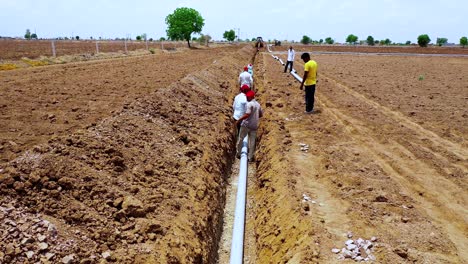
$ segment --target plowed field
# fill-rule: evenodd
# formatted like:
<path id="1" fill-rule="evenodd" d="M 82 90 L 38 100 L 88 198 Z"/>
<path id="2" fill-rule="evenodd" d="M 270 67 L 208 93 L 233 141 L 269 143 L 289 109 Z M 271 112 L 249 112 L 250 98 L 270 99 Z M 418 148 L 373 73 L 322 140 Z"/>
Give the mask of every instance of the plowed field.
<path id="1" fill-rule="evenodd" d="M 464 57 L 389 56 L 332 54 L 313 55 L 319 66 L 315 114 L 307 115 L 298 82 L 267 52 L 256 53 L 251 46 L 232 46 L 135 57 L 30 68 L 0 72 L 0 212 L 0 263 L 107 263 L 216 263 L 223 222 L 223 211 L 231 168 L 234 161 L 234 141 L 231 104 L 237 92 L 237 77 L 244 64 L 253 63 L 258 100 L 265 111 L 258 134 L 258 144 L 254 174 L 250 176 L 246 242 L 252 249 L 246 249 L 248 263 L 350 263 L 350 260 L 338 260 L 331 248 L 343 248 L 349 232 L 356 238 L 377 238 L 372 250 L 377 263 L 463 263 L 468 261 L 467 156 L 468 59 Z M 302 76 L 302 64 L 297 53 L 295 67 Z M 309 144 L 309 151 L 302 151 L 300 144 Z M 285 61 L 285 53 L 276 53 Z"/>
<path id="2" fill-rule="evenodd" d="M 357 55 L 313 55 L 319 66 L 316 113 L 312 115 L 303 114 L 305 107 L 299 85 L 291 75 L 282 73 L 283 67 L 267 53 L 259 58 L 257 66 L 264 70 L 263 79 L 262 100 L 267 106 L 268 116 L 262 127 L 260 157 L 269 157 L 259 161 L 257 171 L 257 222 L 259 263 L 279 263 L 293 259 L 308 259 L 312 262 L 325 263 L 337 263 L 337 256 L 330 249 L 344 247 L 347 232 L 366 239 L 376 236 L 379 242 L 375 249 L 378 263 L 462 263 L 468 260 L 467 168 L 468 146 L 466 142 L 468 110 L 468 60 L 464 58 L 451 58 Z M 302 77 L 303 63 L 296 59 L 296 68 Z M 300 143 L 310 145 L 309 152 L 301 151 Z M 316 203 L 302 201 L 304 194 L 312 198 Z M 286 55 L 280 55 L 285 62 Z"/>

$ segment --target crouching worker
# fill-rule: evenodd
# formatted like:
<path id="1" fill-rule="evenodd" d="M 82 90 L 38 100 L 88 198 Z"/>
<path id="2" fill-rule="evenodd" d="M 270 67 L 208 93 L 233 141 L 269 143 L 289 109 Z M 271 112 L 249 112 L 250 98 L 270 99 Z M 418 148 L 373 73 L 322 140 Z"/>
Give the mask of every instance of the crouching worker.
<path id="1" fill-rule="evenodd" d="M 254 161 L 254 156 L 256 140 L 257 129 L 258 129 L 260 119 L 263 115 L 263 111 L 259 103 L 254 99 L 255 95 L 254 91 L 249 91 L 245 94 L 247 98 L 246 113 L 236 122 L 241 124 L 237 145 L 237 152 L 236 157 L 240 158 L 243 142 L 246 135 L 248 135 L 248 157 L 249 161 Z"/>

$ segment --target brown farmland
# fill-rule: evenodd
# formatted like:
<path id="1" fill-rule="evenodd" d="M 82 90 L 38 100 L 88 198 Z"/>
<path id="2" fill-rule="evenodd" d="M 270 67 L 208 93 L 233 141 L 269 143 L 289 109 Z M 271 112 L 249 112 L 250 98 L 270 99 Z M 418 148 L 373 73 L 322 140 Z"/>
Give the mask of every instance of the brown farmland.
<path id="1" fill-rule="evenodd" d="M 340 54 L 312 55 L 319 65 L 319 80 L 316 97 L 316 114 L 304 115 L 303 95 L 297 82 L 266 52 L 255 53 L 251 46 L 232 46 L 117 59 L 30 68 L 1 72 L 0 131 L 0 262 L 20 263 L 48 258 L 52 264 L 72 258 L 76 263 L 95 263 L 114 261 L 118 263 L 216 263 L 227 180 L 234 158 L 234 140 L 231 117 L 232 98 L 237 92 L 237 76 L 243 65 L 253 62 L 258 99 L 265 111 L 258 137 L 257 162 L 248 164 L 255 167 L 257 173 L 250 179 L 247 230 L 253 230 L 247 240 L 255 253 L 248 257 L 250 263 L 341 263 L 330 249 L 343 247 L 348 232 L 365 239 L 377 238 L 373 251 L 377 263 L 462 263 L 468 261 L 467 176 L 468 59 L 464 57 L 385 56 Z M 301 76 L 303 64 L 296 55 L 295 68 Z M 300 143 L 310 145 L 308 152 L 301 151 Z M 47 250 L 39 241 L 44 233 Z M 304 194 L 317 203 L 303 201 Z M 284 61 L 285 53 L 278 54 Z"/>
<path id="2" fill-rule="evenodd" d="M 32 59 L 38 58 L 41 56 L 49 57 L 53 55 L 52 46 L 52 40 L 32 40 L 30 41 L 20 40 L 0 39 L 0 60 L 11 60 L 20 59 L 24 57 Z M 57 56 L 84 54 L 94 54 L 98 51 L 104 53 L 115 52 L 125 52 L 125 44 L 124 40 L 102 40 L 54 40 L 55 47 Z M 148 48 L 157 49 L 172 50 L 178 47 L 187 47 L 187 42 L 165 42 L 148 41 Z M 146 49 L 146 45 L 145 41 L 132 41 L 130 40 L 126 42 L 127 47 L 127 51 L 144 50 Z M 96 42 L 98 45 L 98 50 L 96 48 Z"/>

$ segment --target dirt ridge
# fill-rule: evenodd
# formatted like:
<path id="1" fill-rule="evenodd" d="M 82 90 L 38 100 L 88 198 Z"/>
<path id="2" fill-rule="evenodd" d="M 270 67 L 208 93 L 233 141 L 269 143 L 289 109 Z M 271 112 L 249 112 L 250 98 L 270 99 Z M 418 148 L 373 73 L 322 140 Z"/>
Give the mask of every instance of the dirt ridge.
<path id="1" fill-rule="evenodd" d="M 74 252 L 79 259 L 94 263 L 104 252 L 111 251 L 113 261 L 124 263 L 211 263 L 215 258 L 224 201 L 225 172 L 230 168 L 229 159 L 232 155 L 233 143 L 230 101 L 236 91 L 236 79 L 240 66 L 251 57 L 253 48 L 246 47 L 215 62 L 210 66 L 128 105 L 110 117 L 68 136 L 60 136 L 25 152 L 9 165 L 0 175 L 0 187 L 4 203 L 9 199 L 16 200 L 31 213 L 44 213 L 58 228 L 58 234 L 74 239 L 75 243 L 68 250 L 57 254 L 56 259 Z"/>

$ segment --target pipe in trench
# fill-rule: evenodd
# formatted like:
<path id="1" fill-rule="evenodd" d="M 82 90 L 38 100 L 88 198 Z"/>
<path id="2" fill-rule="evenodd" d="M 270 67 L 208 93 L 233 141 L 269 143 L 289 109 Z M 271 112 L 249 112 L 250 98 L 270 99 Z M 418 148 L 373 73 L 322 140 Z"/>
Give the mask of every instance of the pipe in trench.
<path id="1" fill-rule="evenodd" d="M 243 264 L 243 252 L 245 216 L 246 198 L 247 186 L 248 164 L 248 136 L 246 136 L 243 141 L 243 146 L 241 150 L 240 159 L 240 166 L 239 173 L 238 186 L 236 198 L 236 203 L 234 221 L 233 232 L 232 237 L 230 259 L 230 264 Z"/>
<path id="2" fill-rule="evenodd" d="M 234 221 L 232 240 L 231 245 L 230 264 L 242 264 L 243 262 L 244 245 L 245 215 L 246 200 L 247 186 L 248 164 L 248 136 L 246 136 L 243 141 L 243 146 L 241 150 L 239 177 L 238 188 L 236 196 L 236 203 Z M 297 76 L 296 70 L 292 69 L 291 74 L 294 78 L 300 82 L 302 82 L 302 78 L 298 75 Z M 273 58 L 277 60 L 283 65 L 284 65 L 283 61 L 279 57 L 272 55 Z M 267 46 L 270 53 L 269 47 Z"/>

